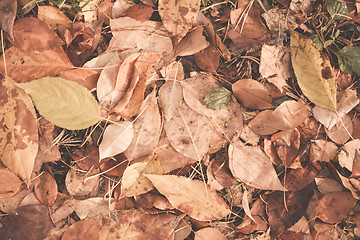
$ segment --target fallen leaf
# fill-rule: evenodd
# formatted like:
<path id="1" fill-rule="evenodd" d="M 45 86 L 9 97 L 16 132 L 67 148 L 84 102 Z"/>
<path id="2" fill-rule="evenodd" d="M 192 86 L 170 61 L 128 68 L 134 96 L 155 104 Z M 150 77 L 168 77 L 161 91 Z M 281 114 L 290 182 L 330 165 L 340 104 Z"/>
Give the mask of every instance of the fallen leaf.
<path id="1" fill-rule="evenodd" d="M 109 0 L 102 0 L 100 4 L 98 10 L 98 20 L 100 20 L 104 22 L 104 24 L 109 25 L 110 23 L 110 19 L 112 15 L 112 10 L 114 3 Z"/>
<path id="2" fill-rule="evenodd" d="M 152 15 L 154 11 L 154 9 L 150 6 L 148 6 L 142 3 L 139 3 L 132 6 L 123 12 L 120 16 L 121 17 L 127 16 L 140 22 L 144 22 L 148 20 Z"/>
<path id="3" fill-rule="evenodd" d="M 287 229 L 292 226 L 304 215 L 307 208 L 310 200 L 313 194 L 313 186 L 309 184 L 309 186 L 299 191 L 295 192 L 286 192 L 286 193 L 278 191 L 271 193 L 268 198 L 267 204 L 267 208 L 268 218 L 270 229 L 270 235 L 274 238 L 285 231 Z M 285 198 L 286 203 L 283 202 Z"/>
<path id="4" fill-rule="evenodd" d="M 185 36 L 195 22 L 195 19 L 200 9 L 200 0 L 182 0 L 178 1 L 172 0 L 158 0 L 159 7 L 158 5 L 158 11 L 163 23 L 169 34 L 174 40 L 175 45 Z"/>
<path id="5" fill-rule="evenodd" d="M 249 185 L 249 186 L 265 190 L 277 190 L 284 191 L 285 189 L 281 183 L 274 168 L 270 159 L 260 148 L 251 146 L 246 146 L 242 144 L 240 140 L 238 140 L 230 144 L 229 149 L 229 167 L 234 177 L 239 181 L 241 181 Z"/>
<path id="6" fill-rule="evenodd" d="M 81 221 L 76 222 L 67 229 L 64 233 L 61 238 L 64 239 L 72 240 L 81 239 L 94 240 L 98 240 L 100 236 L 101 225 L 100 220 L 99 218 L 94 218 L 90 219 L 86 219 Z"/>
<path id="7" fill-rule="evenodd" d="M 31 97 L 38 111 L 49 121 L 58 126 L 72 130 L 77 129 L 83 129 L 87 128 L 101 120 L 99 107 L 97 102 L 91 93 L 84 87 L 72 81 L 56 77 L 46 77 L 26 83 L 16 84 L 26 91 Z"/>
<path id="8" fill-rule="evenodd" d="M 286 189 L 290 191 L 298 191 L 306 187 L 311 183 L 314 181 L 315 177 L 318 173 L 319 171 L 310 166 L 309 167 L 302 169 L 304 168 L 299 168 L 291 170 L 291 171 L 286 173 L 282 182 Z"/>
<path id="9" fill-rule="evenodd" d="M 208 152 L 210 145 L 211 135 L 212 137 L 211 126 L 206 117 L 197 113 L 189 108 L 185 102 L 182 102 L 177 111 L 170 120 L 164 122 L 164 128 L 168 139 L 172 147 L 177 151 L 187 157 L 200 161 Z"/>
<path id="10" fill-rule="evenodd" d="M 192 217 L 193 218 L 202 221 L 210 221 L 227 216 L 231 212 L 224 201 L 215 191 L 211 191 L 207 185 L 201 181 L 197 180 L 192 180 L 186 177 L 171 175 L 155 175 L 147 174 L 146 177 L 149 178 L 159 192 L 168 198 L 169 202 L 176 208 Z"/>
<path id="11" fill-rule="evenodd" d="M 163 115 L 166 121 L 170 120 L 172 117 L 177 111 L 182 101 L 183 97 L 183 91 L 181 86 L 179 82 L 175 81 L 167 80 L 161 87 L 158 93 L 159 95 L 158 99 L 160 108 L 163 112 Z"/>
<path id="12" fill-rule="evenodd" d="M 71 26 L 71 21 L 60 9 L 53 6 L 38 6 L 38 19 L 45 22 L 50 28 L 55 30 L 59 27 L 57 26 L 62 26 L 68 28 L 72 27 Z"/>
<path id="13" fill-rule="evenodd" d="M 246 107 L 252 109 L 260 109 L 258 110 L 264 109 L 273 108 L 272 99 L 268 90 L 262 84 L 255 80 L 249 79 L 242 79 L 232 84 L 232 90 L 234 95 L 239 102 Z"/>
<path id="14" fill-rule="evenodd" d="M 230 91 L 223 87 L 219 87 L 212 89 L 203 99 L 203 101 L 207 108 L 214 110 L 220 110 L 224 108 L 228 107 L 229 103 L 230 103 L 231 97 L 232 95 Z"/>
<path id="15" fill-rule="evenodd" d="M 52 175 L 47 171 L 45 171 L 38 178 L 34 180 L 34 191 L 35 195 L 40 202 L 44 204 L 49 206 L 53 205 L 57 197 L 58 191 L 58 187 L 56 182 Z"/>
<path id="16" fill-rule="evenodd" d="M 286 81 L 290 78 L 295 76 L 292 70 L 290 58 L 290 53 L 288 48 L 284 46 L 274 45 L 275 46 L 268 45 L 264 45 L 261 50 L 261 54 L 259 70 L 263 78 L 267 78 L 267 81 L 273 84 L 278 87 L 282 92 L 287 85 Z"/>
<path id="17" fill-rule="evenodd" d="M 337 154 L 338 149 L 335 143 L 328 141 L 320 139 L 316 140 L 312 140 L 311 142 L 310 153 L 310 161 L 313 162 L 320 161 L 329 162 L 335 158 Z"/>
<path id="18" fill-rule="evenodd" d="M 17 208 L 13 213 L 11 213 L 0 220 L 2 226 L 0 229 L 0 236 L 4 239 L 44 239 L 45 237 L 52 227 L 52 223 L 50 217 L 49 211 L 47 206 L 43 205 L 28 205 Z"/>
<path id="19" fill-rule="evenodd" d="M 282 163 L 283 167 L 289 167 L 298 155 L 300 146 L 300 135 L 299 131 L 295 128 L 295 129 L 286 130 L 276 133 L 271 136 L 272 145 L 273 145 L 276 151 L 276 153 Z"/>
<path id="20" fill-rule="evenodd" d="M 167 31 L 163 28 L 162 23 L 158 22 L 151 21 L 141 22 L 135 20 L 128 17 L 124 17 L 117 19 L 112 19 L 110 22 L 110 26 L 114 37 L 110 42 L 108 50 L 130 50 L 131 48 L 132 53 L 140 51 L 146 50 L 164 55 L 168 55 L 172 52 L 173 48 L 171 40 L 168 35 Z"/>
<path id="21" fill-rule="evenodd" d="M 353 132 L 353 127 L 351 119 L 348 115 L 345 115 L 345 116 L 339 119 L 338 120 L 334 126 L 330 129 L 324 129 L 331 140 L 338 144 L 344 144 L 351 138 L 352 130 Z"/>
<path id="22" fill-rule="evenodd" d="M 122 193 L 127 197 L 131 197 L 145 193 L 151 191 L 154 187 L 153 183 L 145 176 L 148 174 L 162 174 L 163 170 L 158 160 L 156 155 L 151 156 L 143 162 L 137 163 L 132 164 L 126 168 L 122 177 L 121 185 L 122 189 Z"/>
<path id="23" fill-rule="evenodd" d="M 356 200 L 350 192 L 333 192 L 325 195 L 319 200 L 319 205 L 317 209 L 317 217 L 326 223 L 334 224 L 340 221 L 345 218 L 351 209 L 355 206 Z"/>
<path id="24" fill-rule="evenodd" d="M 15 86 L 13 81 L 9 78 L 5 78 L 1 83 L 0 94 L 0 120 L 1 124 L 0 131 L 0 158 L 6 167 L 26 181 L 30 180 L 31 173 L 32 173 L 39 145 L 38 138 L 38 130 L 36 114 L 33 104 L 30 98 L 22 89 Z"/>
<path id="25" fill-rule="evenodd" d="M 334 111 L 337 109 L 336 98 L 336 77 L 329 60 L 325 57 L 323 53 L 319 52 L 310 39 L 294 31 L 291 31 L 290 51 L 292 63 L 299 87 L 307 98 L 318 106 Z"/>
<path id="26" fill-rule="evenodd" d="M 8 198 L 13 196 L 18 193 L 22 184 L 22 181 L 13 173 L 8 169 L 4 167 L 1 167 L 0 170 L 0 198 Z"/>
<path id="27" fill-rule="evenodd" d="M 4 30 L 7 34 L 8 33 L 12 40 L 14 39 L 13 33 L 13 29 L 14 21 L 16 16 L 17 6 L 17 2 L 15 1 L 9 0 L 5 0 L 0 2 L 0 14 L 2 17 L 0 21 L 0 28 Z"/>
<path id="28" fill-rule="evenodd" d="M 175 56 L 188 56 L 193 55 L 208 47 L 209 47 L 210 43 L 206 41 L 206 39 L 203 35 L 203 29 L 204 28 L 200 27 L 189 32 L 179 43 L 176 47 L 175 52 L 174 51 Z"/>
<path id="29" fill-rule="evenodd" d="M 69 59 L 61 47 L 55 48 L 50 50 L 26 52 L 18 48 L 12 47 L 5 51 L 5 55 L 1 57 L 0 62 L 0 73 L 5 75 L 5 65 L 6 62 L 7 75 L 17 82 L 21 83 L 26 82 L 44 77 L 52 76 L 56 75 L 65 70 L 73 69 L 73 66 Z M 5 56 L 5 63 L 4 62 L 4 56 Z"/>
<path id="30" fill-rule="evenodd" d="M 225 235 L 215 228 L 207 227 L 209 228 L 204 228 L 199 230 L 195 232 L 195 236 L 194 240 L 201 240 L 205 239 L 210 240 L 224 240 L 228 239 Z"/>
<path id="31" fill-rule="evenodd" d="M 354 162 L 355 152 L 360 150 L 360 139 L 355 139 L 345 143 L 338 156 L 338 161 L 341 167 L 348 169 L 351 173 L 353 168 Z"/>
<path id="32" fill-rule="evenodd" d="M 134 135 L 133 123 L 128 121 L 122 121 L 110 125 L 106 128 L 103 135 L 103 139 L 99 147 L 100 160 L 110 157 L 114 156 L 125 151 L 130 145 Z"/>
<path id="33" fill-rule="evenodd" d="M 318 177 L 319 178 L 315 178 L 315 181 L 317 188 L 321 194 L 325 195 L 325 194 L 333 192 L 341 192 L 343 191 L 343 187 L 339 182 L 334 179 L 330 178 L 326 178 Z"/>
<path id="34" fill-rule="evenodd" d="M 49 50 L 61 47 L 62 43 L 60 39 L 55 33 L 55 32 L 48 27 L 46 23 L 36 18 L 24 17 L 16 21 L 13 29 L 14 37 L 14 41 L 13 46 L 22 50 L 26 52 L 31 51 L 40 51 Z"/>
<path id="35" fill-rule="evenodd" d="M 99 216 L 105 216 L 109 214 L 109 203 L 111 199 L 108 200 L 101 197 L 94 197 L 92 198 L 88 198 L 84 200 L 70 199 L 70 203 L 73 209 L 81 220 L 83 220 L 87 218 L 93 218 Z"/>
<path id="36" fill-rule="evenodd" d="M 96 72 L 90 69 L 69 69 L 71 70 L 62 71 L 59 75 L 60 78 L 68 79 L 69 80 L 74 81 L 85 87 L 90 91 L 94 91 L 97 87 L 98 77 L 99 79 L 99 74 Z"/>
<path id="37" fill-rule="evenodd" d="M 87 176 L 87 174 L 83 172 L 79 172 L 79 170 L 72 168 L 68 171 L 68 172 L 66 176 L 65 181 L 66 188 L 69 193 L 70 196 L 86 196 L 92 193 L 97 190 L 99 182 L 99 175 L 93 176 L 92 178 L 85 180 Z"/>
<path id="38" fill-rule="evenodd" d="M 182 63 L 178 61 L 175 61 L 163 67 L 160 71 L 161 73 L 164 77 L 166 81 L 170 81 L 168 80 L 175 81 L 180 81 L 184 79 L 185 77 L 184 71 Z"/>
<path id="39" fill-rule="evenodd" d="M 219 65 L 220 56 L 216 48 L 212 45 L 210 45 L 210 46 L 199 52 L 194 54 L 194 59 L 196 63 L 202 71 L 203 70 L 209 72 L 216 73 L 217 69 Z"/>
<path id="40" fill-rule="evenodd" d="M 156 98 L 156 91 L 154 91 L 148 95 L 143 104 L 140 110 L 141 113 L 133 123 L 134 135 L 130 144 L 128 148 L 124 151 L 124 155 L 131 161 L 151 154 L 158 144 L 160 138 L 161 130 L 161 118 Z"/>
<path id="41" fill-rule="evenodd" d="M 89 2 L 88 0 L 80 0 L 79 3 L 81 7 L 81 12 L 84 18 L 85 22 L 91 22 L 98 19 L 98 12 L 97 10 L 101 0 L 93 0 Z"/>

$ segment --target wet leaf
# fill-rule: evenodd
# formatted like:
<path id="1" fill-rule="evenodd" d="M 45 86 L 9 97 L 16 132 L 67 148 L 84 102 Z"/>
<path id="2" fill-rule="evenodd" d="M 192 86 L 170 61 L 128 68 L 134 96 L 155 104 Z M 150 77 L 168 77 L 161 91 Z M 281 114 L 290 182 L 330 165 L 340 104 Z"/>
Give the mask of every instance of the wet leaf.
<path id="1" fill-rule="evenodd" d="M 131 197 L 135 196 L 151 191 L 154 187 L 151 181 L 146 177 L 145 178 L 146 174 L 162 174 L 163 170 L 158 160 L 156 155 L 148 157 L 147 161 L 142 162 L 133 164 L 127 167 L 123 175 L 121 185 L 122 189 L 122 193 L 127 197 Z"/>
<path id="2" fill-rule="evenodd" d="M 56 77 L 48 77 L 32 81 L 31 82 L 18 84 L 18 86 L 24 89 L 31 97 L 37 109 L 47 120 L 60 127 L 72 130 L 77 129 L 84 129 L 96 123 L 101 120 L 99 107 L 93 95 L 84 87 L 75 82 Z"/>
<path id="3" fill-rule="evenodd" d="M 332 0 L 328 2 L 326 6 L 327 10 L 331 16 L 334 20 L 342 20 L 346 19 L 349 15 L 349 11 L 348 10 L 345 2 L 343 2 L 336 0 Z"/>
<path id="4" fill-rule="evenodd" d="M 128 121 L 121 121 L 123 122 L 118 122 L 110 125 L 106 127 L 103 137 L 103 139 L 99 147 L 100 160 L 105 158 L 114 156 L 125 151 L 130 145 L 134 135 L 133 123 Z"/>
<path id="5" fill-rule="evenodd" d="M 26 52 L 18 48 L 12 47 L 5 51 L 5 59 L 7 71 L 8 76 L 12 78 L 15 81 L 21 83 L 26 82 L 44 77 L 52 76 L 56 75 L 65 70 L 73 69 L 73 66 L 63 49 L 60 47 L 49 50 L 39 51 Z M 0 73 L 5 75 L 5 71 L 4 56 L 0 56 Z"/>
<path id="6" fill-rule="evenodd" d="M 34 166 L 35 160 L 38 150 L 38 131 L 37 120 L 35 110 L 31 99 L 22 89 L 15 86 L 13 81 L 9 78 L 5 78 L 2 82 L 0 89 L 0 157 L 5 166 L 23 179 L 27 181 L 29 180 Z"/>
<path id="7" fill-rule="evenodd" d="M 168 198 L 169 202 L 176 208 L 192 217 L 193 218 L 202 221 L 210 221 L 227 216 L 231 212 L 224 201 L 215 191 L 211 191 L 208 185 L 198 180 L 192 180 L 186 177 L 171 175 L 151 175 L 147 174 L 146 177 L 149 178 L 159 192 Z"/>
<path id="8" fill-rule="evenodd" d="M 354 46 L 346 46 L 339 51 L 334 51 L 335 55 L 337 56 L 340 70 L 346 73 L 350 73 L 355 74 L 360 77 L 360 47 Z"/>
<path id="9" fill-rule="evenodd" d="M 210 91 L 204 98 L 204 104 L 209 108 L 213 110 L 219 110 L 227 107 L 229 104 L 232 95 L 230 91 L 223 87 L 219 87 Z"/>
<path id="10" fill-rule="evenodd" d="M 195 23 L 195 19 L 200 9 L 200 0 L 182 0 L 178 1 L 172 0 L 159 0 L 159 5 L 158 10 L 161 18 L 165 27 L 169 33 L 171 37 L 175 39 L 175 43 L 178 43 L 180 39 L 182 39 L 191 28 L 194 23 Z"/>
<path id="11" fill-rule="evenodd" d="M 336 100 L 336 76 L 330 62 L 314 45 L 310 39 L 292 30 L 291 37 L 290 48 L 292 63 L 299 86 L 306 97 L 312 102 L 321 107 L 334 111 L 337 109 Z"/>
<path id="12" fill-rule="evenodd" d="M 9 34 L 12 39 L 14 38 L 13 33 L 13 29 L 14 21 L 16 16 L 17 6 L 17 1 L 9 0 L 2 0 L 0 3 L 0 15 L 2 16 L 0 20 L 0 28 L 4 30 L 5 32 Z"/>

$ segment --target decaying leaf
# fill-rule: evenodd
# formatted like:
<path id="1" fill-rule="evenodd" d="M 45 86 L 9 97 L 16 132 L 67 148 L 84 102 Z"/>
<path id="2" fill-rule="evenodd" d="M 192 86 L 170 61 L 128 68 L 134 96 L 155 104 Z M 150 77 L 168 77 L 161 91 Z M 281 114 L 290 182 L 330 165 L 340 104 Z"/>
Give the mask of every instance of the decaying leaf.
<path id="1" fill-rule="evenodd" d="M 71 21 L 60 9 L 53 6 L 38 6 L 38 19 L 42 20 L 43 21 L 52 29 L 57 29 L 59 25 L 60 26 L 65 26 L 63 27 L 70 28 L 71 26 Z"/>
<path id="2" fill-rule="evenodd" d="M 183 95 L 183 91 L 181 86 L 179 82 L 177 81 L 171 81 L 169 80 L 164 83 L 161 87 L 159 91 L 159 104 L 163 112 L 165 120 L 167 121 L 171 119 L 172 117 L 177 111 L 182 101 Z"/>
<path id="3" fill-rule="evenodd" d="M 294 31 L 291 31 L 290 49 L 293 68 L 300 88 L 306 97 L 312 102 L 321 107 L 334 111 L 337 109 L 336 96 L 336 76 L 330 62 L 314 45 L 310 39 Z"/>
<path id="4" fill-rule="evenodd" d="M 134 135 L 133 139 L 129 146 L 124 152 L 124 154 L 130 161 L 151 154 L 158 144 L 161 132 L 161 118 L 159 110 L 156 99 L 156 91 L 153 91 L 145 100 L 140 110 L 141 113 L 138 117 L 133 123 Z"/>
<path id="5" fill-rule="evenodd" d="M 5 51 L 5 58 L 7 73 L 14 81 L 21 83 L 26 82 L 44 77 L 52 76 L 56 75 L 65 70 L 73 69 L 73 66 L 63 49 L 60 47 L 42 51 L 36 51 L 26 52 L 18 48 L 12 47 Z M 5 69 L 4 56 L 1 56 L 0 61 L 0 73 L 5 75 Z"/>
<path id="6" fill-rule="evenodd" d="M 144 161 L 139 163 L 135 163 L 127 167 L 123 175 L 121 184 L 123 196 L 124 195 L 127 197 L 131 197 L 145 193 L 152 190 L 154 186 L 150 180 L 146 177 L 146 174 L 162 174 L 163 170 L 158 160 L 156 155 L 152 155 L 148 159 Z"/>
<path id="7" fill-rule="evenodd" d="M 13 29 L 14 21 L 16 16 L 17 6 L 17 1 L 9 0 L 4 0 L 0 2 L 0 15 L 2 16 L 0 20 L 0 28 L 4 30 L 5 32 L 9 34 L 12 39 L 14 38 L 13 33 Z"/>
<path id="8" fill-rule="evenodd" d="M 31 99 L 22 89 L 15 86 L 13 81 L 9 78 L 6 78 L 1 82 L 0 93 L 0 157 L 5 166 L 22 178 L 27 181 L 29 180 L 33 169 L 35 160 L 38 150 L 38 131 L 37 120 L 35 110 Z"/>
<path id="9" fill-rule="evenodd" d="M 195 19 L 200 9 L 200 0 L 182 0 L 178 1 L 172 0 L 159 0 L 159 5 L 158 10 L 164 25 L 167 30 L 172 38 L 174 39 L 176 44 L 182 39 L 191 28 L 194 23 L 195 23 Z"/>
<path id="10" fill-rule="evenodd" d="M 38 111 L 48 120 L 57 126 L 73 130 L 76 129 L 84 129 L 96 123 L 101 120 L 99 108 L 97 102 L 91 93 L 84 87 L 75 82 L 56 77 L 46 77 L 26 83 L 16 84 L 26 91 L 31 97 Z"/>
<path id="11" fill-rule="evenodd" d="M 105 158 L 114 156 L 125 151 L 129 146 L 133 140 L 134 132 L 133 123 L 128 121 L 118 122 L 107 126 L 103 135 L 103 139 L 99 147 L 100 160 Z"/>
<path id="12" fill-rule="evenodd" d="M 261 189 L 268 190 L 277 190 L 284 191 L 285 189 L 281 183 L 274 168 L 270 159 L 260 148 L 251 146 L 246 146 L 242 144 L 240 140 L 238 140 L 230 144 L 229 149 L 229 167 L 234 177 L 239 181 L 244 182 L 250 186 Z"/>
<path id="13" fill-rule="evenodd" d="M 210 221 L 227 216 L 231 212 L 224 201 L 215 191 L 211 191 L 207 184 L 197 180 L 192 180 L 186 177 L 171 175 L 153 175 L 147 174 L 146 177 L 149 178 L 159 192 L 168 198 L 169 202 L 176 208 L 192 217 L 193 218 L 202 221 Z"/>

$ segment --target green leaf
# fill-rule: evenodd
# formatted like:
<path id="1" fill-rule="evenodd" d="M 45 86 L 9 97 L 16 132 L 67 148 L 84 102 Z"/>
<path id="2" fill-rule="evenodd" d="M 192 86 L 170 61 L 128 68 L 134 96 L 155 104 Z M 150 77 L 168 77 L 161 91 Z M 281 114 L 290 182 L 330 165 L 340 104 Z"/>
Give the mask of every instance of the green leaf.
<path id="1" fill-rule="evenodd" d="M 356 76 L 360 76 L 360 47 L 354 46 L 345 46 L 344 48 L 339 51 L 333 51 L 338 58 L 338 61 L 340 70 L 346 73 L 352 73 L 358 75 Z"/>
<path id="2" fill-rule="evenodd" d="M 219 110 L 227 107 L 231 99 L 231 92 L 225 88 L 223 87 L 219 87 L 214 89 L 207 94 L 204 99 L 204 104 L 209 108 L 215 110 Z"/>
<path id="3" fill-rule="evenodd" d="M 336 110 L 336 79 L 334 71 L 328 59 L 317 49 L 309 38 L 302 36 L 293 30 L 291 33 L 290 48 L 292 64 L 299 86 L 304 94 L 310 101 L 319 106 L 334 111 Z"/>
<path id="4" fill-rule="evenodd" d="M 334 20 L 343 20 L 347 18 L 348 15 L 349 17 L 349 12 L 348 10 L 345 2 L 341 2 L 336 0 L 331 0 L 327 5 L 327 10 L 331 16 Z"/>
<path id="5" fill-rule="evenodd" d="M 16 84 L 30 95 L 39 113 L 47 119 L 47 120 L 60 127 L 72 130 L 84 129 L 96 123 L 101 120 L 100 111 L 98 104 L 93 95 L 84 87 L 75 82 L 57 77 L 46 77 L 29 82 Z"/>
<path id="6" fill-rule="evenodd" d="M 319 51 L 322 51 L 324 47 L 324 46 L 319 37 L 317 34 L 312 34 L 314 35 L 310 36 L 310 38 L 313 42 Z"/>

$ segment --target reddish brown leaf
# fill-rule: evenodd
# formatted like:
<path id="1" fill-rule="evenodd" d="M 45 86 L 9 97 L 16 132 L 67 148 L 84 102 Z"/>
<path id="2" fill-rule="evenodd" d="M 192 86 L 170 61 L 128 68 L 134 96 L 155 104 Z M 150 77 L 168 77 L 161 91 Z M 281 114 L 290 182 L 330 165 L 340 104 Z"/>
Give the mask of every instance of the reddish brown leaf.
<path id="1" fill-rule="evenodd" d="M 220 56 L 216 48 L 212 45 L 205 49 L 195 54 L 194 57 L 195 61 L 199 67 L 201 69 L 205 71 L 216 73 L 216 71 L 219 65 Z"/>
<path id="2" fill-rule="evenodd" d="M 55 33 L 55 32 L 48 27 L 46 23 L 36 18 L 24 17 L 16 21 L 13 29 L 14 35 L 14 41 L 13 45 L 17 48 L 19 48 L 25 51 L 41 51 L 53 49 L 58 48 L 62 45 L 62 41 L 60 39 Z"/>
<path id="3" fill-rule="evenodd" d="M 295 130 L 286 130 L 276 133 L 271 136 L 271 140 L 274 147 L 279 158 L 284 166 L 286 167 L 290 166 L 294 159 L 297 157 L 300 145 L 300 135 L 297 129 L 293 129 Z"/>
<path id="4" fill-rule="evenodd" d="M 99 238 L 99 234 L 101 229 L 101 225 L 100 218 L 93 218 L 91 219 L 86 219 L 75 223 L 66 230 L 63 235 L 61 239 L 72 240 L 82 239 L 93 240 L 98 240 Z"/>
<path id="5" fill-rule="evenodd" d="M 0 19 L 0 28 L 10 35 L 11 39 L 14 39 L 13 33 L 13 29 L 14 21 L 16 16 L 17 6 L 17 1 L 9 0 L 4 0 L 0 1 L 0 15 L 2 16 Z"/>
<path id="6" fill-rule="evenodd" d="M 286 192 L 284 197 L 284 192 L 277 191 L 269 195 L 267 203 L 268 220 L 270 227 L 270 236 L 275 237 L 282 233 L 288 228 L 294 225 L 304 214 L 311 198 L 313 194 L 313 186 L 309 184 L 309 186 L 299 191 L 295 192 Z M 284 198 L 286 202 L 286 208 L 284 202 Z"/>
<path id="7" fill-rule="evenodd" d="M 1 224 L 4 225 L 0 229 L 0 235 L 2 239 L 22 239 L 27 240 L 44 239 L 49 231 L 52 227 L 52 224 L 47 206 L 43 205 L 26 205 L 18 208 L 15 212 L 11 213 L 0 220 Z"/>
<path id="8" fill-rule="evenodd" d="M 327 223 L 334 224 L 340 221 L 347 216 L 350 210 L 355 206 L 356 200 L 350 192 L 333 192 L 327 194 L 320 199 L 318 208 L 317 217 L 323 221 Z"/>
<path id="9" fill-rule="evenodd" d="M 110 23 L 110 19 L 112 15 L 112 10 L 114 3 L 109 0 L 102 0 L 100 4 L 98 10 L 98 20 L 102 20 L 106 25 L 109 25 Z"/>
<path id="10" fill-rule="evenodd" d="M 318 172 L 316 169 L 309 167 L 305 169 L 298 168 L 293 170 L 288 173 L 287 173 L 282 182 L 286 189 L 290 191 L 298 191 L 304 188 L 310 184 L 315 178 Z"/>
<path id="11" fill-rule="evenodd" d="M 65 53 L 61 47 L 56 48 L 49 50 L 40 51 L 26 52 L 18 48 L 12 47 L 7 49 L 5 53 L 5 58 L 7 73 L 14 81 L 21 83 L 26 82 L 44 77 L 56 75 L 65 70 L 68 70 L 73 68 L 72 64 Z M 3 56 L 1 56 L 0 63 L 0 73 L 5 75 L 5 66 Z"/>
<path id="12" fill-rule="evenodd" d="M 10 197 L 16 194 L 20 189 L 22 183 L 20 179 L 13 173 L 8 169 L 4 167 L 0 167 L 0 198 L 5 198 Z"/>
<path id="13" fill-rule="evenodd" d="M 251 209 L 251 213 L 252 217 L 255 221 L 257 225 L 257 227 L 256 229 L 260 231 L 266 231 L 268 227 L 268 223 L 266 219 L 266 204 L 263 199 L 260 198 L 256 200 Z"/>
<path id="14" fill-rule="evenodd" d="M 40 177 L 35 180 L 35 183 L 34 192 L 36 196 L 39 200 L 42 203 L 49 206 L 53 204 L 55 201 L 57 197 L 58 191 L 58 187 L 56 182 L 52 175 L 49 172 L 45 171 L 44 173 L 40 175 Z"/>
<path id="15" fill-rule="evenodd" d="M 72 24 L 71 20 L 58 8 L 53 6 L 38 6 L 38 19 L 45 22 L 51 29 L 56 30 L 59 26 L 63 26 L 67 28 L 70 28 Z"/>
<path id="16" fill-rule="evenodd" d="M 93 91 L 95 90 L 97 86 L 97 82 L 99 77 L 98 73 L 90 69 L 73 69 L 65 71 L 64 71 L 60 73 L 59 77 L 77 82 L 87 88 L 88 90 Z"/>
<path id="17" fill-rule="evenodd" d="M 80 168 L 83 170 L 89 170 L 92 168 L 97 168 L 99 165 L 99 151 L 98 147 L 92 146 L 87 146 L 89 147 L 78 149 L 76 149 L 73 153 L 72 157 L 73 159 L 79 167 Z"/>
<path id="18" fill-rule="evenodd" d="M 140 22 L 144 22 L 148 20 L 152 15 L 154 11 L 154 9 L 150 6 L 146 5 L 142 3 L 138 3 L 140 4 L 133 5 L 122 14 L 121 13 L 121 17 L 128 16 L 126 17 L 130 17 Z"/>
<path id="19" fill-rule="evenodd" d="M 57 161 L 61 159 L 61 155 L 58 148 L 57 144 L 54 144 L 54 125 L 43 118 L 39 120 L 39 148 L 38 153 L 36 157 L 36 162 L 40 162 L 40 165 L 42 165 L 42 163 L 47 162 L 53 162 Z M 40 170 L 41 166 L 38 167 Z"/>

